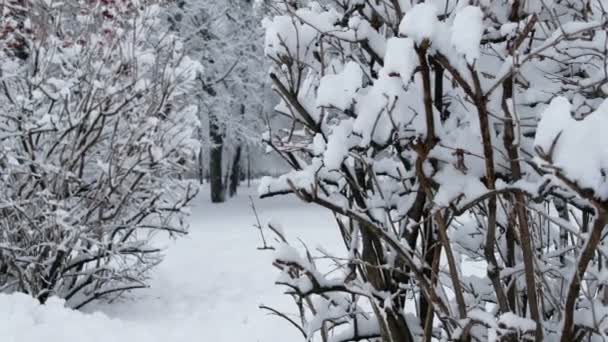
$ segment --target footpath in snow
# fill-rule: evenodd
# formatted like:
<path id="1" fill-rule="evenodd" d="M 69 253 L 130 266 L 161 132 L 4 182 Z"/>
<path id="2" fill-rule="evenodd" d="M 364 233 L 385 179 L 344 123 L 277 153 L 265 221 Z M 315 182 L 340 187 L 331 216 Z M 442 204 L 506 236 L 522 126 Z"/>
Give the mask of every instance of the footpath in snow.
<path id="1" fill-rule="evenodd" d="M 257 307 L 263 304 L 294 311 L 288 298 L 273 283 L 279 273 L 271 266 L 272 252 L 256 250 L 259 244 L 259 233 L 253 226 L 256 221 L 250 206 L 249 195 L 253 196 L 259 216 L 263 224 L 271 220 L 281 223 L 288 237 L 294 240 L 299 237 L 313 247 L 321 244 L 329 250 L 339 249 L 340 243 L 329 212 L 313 205 L 304 204 L 292 197 L 281 197 L 259 200 L 253 188 L 242 188 L 240 196 L 223 204 L 213 205 L 208 202 L 208 189 L 203 189 L 192 210 L 190 235 L 174 241 L 163 238 L 160 242 L 167 247 L 165 260 L 152 272 L 151 289 L 137 291 L 127 299 L 109 304 L 97 304 L 86 309 L 86 313 L 65 309 L 61 300 L 53 299 L 43 307 L 25 295 L 0 295 L 0 341 L 5 342 L 73 342 L 103 341 L 124 342 L 144 341 L 149 342 L 164 341 L 264 342 L 295 341 L 302 336 L 281 319 L 269 315 Z"/>

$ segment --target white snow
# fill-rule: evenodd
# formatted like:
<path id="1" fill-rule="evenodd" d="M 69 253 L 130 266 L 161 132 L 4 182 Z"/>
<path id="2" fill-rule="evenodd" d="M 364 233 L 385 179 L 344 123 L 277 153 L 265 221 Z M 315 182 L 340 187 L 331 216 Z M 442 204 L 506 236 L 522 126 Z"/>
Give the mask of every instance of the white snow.
<path id="1" fill-rule="evenodd" d="M 453 23 L 452 34 L 452 44 L 458 54 L 464 55 L 465 58 L 468 64 L 473 64 L 479 57 L 479 53 L 480 43 L 483 32 L 483 13 L 479 7 L 473 6 L 466 6 L 457 13 Z"/>
<path id="2" fill-rule="evenodd" d="M 542 113 L 535 138 L 535 145 L 543 149 L 545 153 L 549 153 L 552 145 L 559 134 L 569 125 L 573 122 L 571 111 L 571 105 L 567 99 L 563 97 L 558 97 L 552 100 L 548 108 Z"/>
<path id="3" fill-rule="evenodd" d="M 418 4 L 406 13 L 399 27 L 399 33 L 412 38 L 419 45 L 423 40 L 427 39 L 431 40 L 434 35 L 436 25 L 438 21 L 437 16 L 438 11 L 434 4 L 424 2 L 426 3 Z"/>
<path id="4" fill-rule="evenodd" d="M 516 315 L 513 313 L 509 312 L 501 315 L 498 322 L 504 326 L 508 328 L 517 330 L 522 331 L 534 331 L 536 327 L 534 320 L 524 318 Z"/>
<path id="5" fill-rule="evenodd" d="M 124 320 L 112 319 L 103 313 L 85 314 L 65 308 L 63 301 L 56 298 L 50 298 L 46 305 L 42 306 L 33 298 L 24 294 L 16 294 L 10 295 L 0 294 L 0 340 L 7 342 L 47 341 L 56 342 L 86 341 L 90 342 L 113 341 L 162 341 L 179 340 L 180 330 L 169 331 L 157 329 L 149 329 L 140 324 Z"/>
<path id="6" fill-rule="evenodd" d="M 462 195 L 465 197 L 465 201 L 472 200 L 482 195 L 488 191 L 478 178 L 466 175 L 450 167 L 447 167 L 436 174 L 435 180 L 441 185 L 434 199 L 435 203 L 441 206 L 447 206 Z"/>
<path id="7" fill-rule="evenodd" d="M 310 45 L 316 34 L 314 28 L 308 25 L 303 25 L 293 21 L 289 16 L 278 16 L 271 20 L 267 18 L 263 23 L 267 31 L 265 38 L 265 52 L 268 56 L 272 56 L 278 58 L 282 56 L 290 56 L 296 59 L 305 60 L 311 56 Z"/>
<path id="8" fill-rule="evenodd" d="M 352 105 L 354 96 L 356 92 L 361 86 L 363 73 L 359 65 L 354 62 L 348 62 L 344 67 L 343 71 L 337 74 L 330 74 L 325 76 L 321 79 L 317 94 L 317 106 L 332 106 L 342 110 L 346 110 Z"/>
<path id="9" fill-rule="evenodd" d="M 340 165 L 347 156 L 349 149 L 352 145 L 349 141 L 350 136 L 353 130 L 353 122 L 350 120 L 345 120 L 335 127 L 331 135 L 327 144 L 327 148 L 324 155 L 324 162 L 327 168 L 331 170 L 339 169 Z"/>
<path id="10" fill-rule="evenodd" d="M 280 319 L 269 315 L 258 308 L 261 303 L 296 313 L 287 296 L 282 295 L 282 289 L 274 285 L 280 272 L 271 266 L 274 252 L 256 250 L 261 244 L 258 231 L 253 227 L 256 221 L 250 206 L 249 195 L 253 197 L 262 223 L 281 222 L 287 236 L 295 242 L 299 236 L 313 248 L 322 242 L 325 248 L 333 252 L 342 248 L 330 213 L 313 205 L 303 204 L 293 196 L 283 196 L 262 200 L 257 199 L 254 185 L 250 189 L 240 188 L 244 193 L 224 204 L 213 205 L 208 202 L 208 189 L 204 188 L 192 211 L 191 228 L 189 236 L 173 241 L 165 241 L 168 248 L 165 261 L 154 270 L 149 289 L 133 293 L 129 299 L 87 308 L 85 313 L 63 308 L 63 301 L 53 298 L 44 307 L 23 294 L 0 295 L 0 342 L 66 342 L 95 341 L 130 342 L 138 341 L 155 342 L 180 342 L 203 341 L 226 342 L 265 342 L 294 341 L 302 337 L 298 331 Z"/>
<path id="11" fill-rule="evenodd" d="M 387 41 L 387 46 L 384 61 L 384 67 L 381 75 L 385 77 L 393 75 L 399 75 L 401 78 L 406 86 L 409 82 L 415 69 L 419 63 L 414 48 L 413 40 L 409 38 L 392 38 Z"/>
<path id="12" fill-rule="evenodd" d="M 564 176 L 581 187 L 592 189 L 596 197 L 603 199 L 608 198 L 608 180 L 606 174 L 608 167 L 608 136 L 604 133 L 608 125 L 608 100 L 604 101 L 597 110 L 581 120 L 574 119 L 571 114 L 571 105 L 567 99 L 560 97 L 556 97 L 542 114 L 535 139 L 535 146 L 541 149 L 541 154 L 547 154 L 554 166 L 559 168 Z"/>

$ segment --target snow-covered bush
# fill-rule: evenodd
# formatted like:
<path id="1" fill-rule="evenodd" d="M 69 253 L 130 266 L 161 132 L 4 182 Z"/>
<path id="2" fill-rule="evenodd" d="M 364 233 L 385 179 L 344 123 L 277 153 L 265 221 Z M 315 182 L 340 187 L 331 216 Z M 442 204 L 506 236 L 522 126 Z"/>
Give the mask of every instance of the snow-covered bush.
<path id="1" fill-rule="evenodd" d="M 2 2 L 0 6 L 0 192 L 0 291 L 22 291 L 43 302 L 51 295 L 64 297 L 72 307 L 80 307 L 95 299 L 117 295 L 129 289 L 145 287 L 146 272 L 161 260 L 160 250 L 150 243 L 155 232 L 184 233 L 187 228 L 183 221 L 187 205 L 196 193 L 196 187 L 180 177 L 198 146 L 191 138 L 198 121 L 185 96 L 194 79 L 196 64 L 183 57 L 182 43 L 168 32 L 159 18 L 163 10 L 156 1 L 71 1 L 27 0 Z"/>
<path id="2" fill-rule="evenodd" d="M 300 254 L 276 228 L 278 248 L 275 264 L 282 272 L 278 283 L 285 286 L 297 305 L 298 318 L 273 310 L 299 329 L 305 338 L 326 341 L 432 341 L 470 340 L 601 341 L 608 333 L 608 292 L 606 272 L 605 226 L 608 219 L 608 101 L 607 0 L 414 1 L 400 0 L 264 1 L 276 15 L 266 20 L 266 54 L 273 64 L 270 76 L 282 101 L 276 109 L 294 120 L 292 129 L 272 131 L 266 140 L 294 169 L 278 178 L 264 180 L 260 187 L 262 197 L 289 193 L 332 210 L 346 250 L 345 257 L 321 255 L 333 261 L 332 272 L 324 273 L 312 253 Z M 485 265 L 487 274 L 474 274 L 469 267 L 474 263 Z"/>

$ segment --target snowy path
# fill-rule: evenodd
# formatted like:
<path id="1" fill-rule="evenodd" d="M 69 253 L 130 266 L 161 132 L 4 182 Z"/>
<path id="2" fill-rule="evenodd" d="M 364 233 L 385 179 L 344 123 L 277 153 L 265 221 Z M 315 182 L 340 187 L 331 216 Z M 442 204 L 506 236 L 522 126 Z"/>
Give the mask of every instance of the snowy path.
<path id="1" fill-rule="evenodd" d="M 255 220 L 248 196 L 255 191 L 251 189 L 242 189 L 243 194 L 225 204 L 211 205 L 206 199 L 209 193 L 203 190 L 192 211 L 190 235 L 177 240 L 166 240 L 166 259 L 153 271 L 150 289 L 138 291 L 126 300 L 87 308 L 88 314 L 64 308 L 60 300 L 53 298 L 43 307 L 25 294 L 0 295 L 0 342 L 37 342 L 42 340 L 52 342 L 189 342 L 198 341 L 229 342 L 273 342 L 296 341 L 301 339 L 297 332 L 282 320 L 268 315 L 257 307 L 262 303 L 275 307 L 294 310 L 287 299 L 273 283 L 278 274 L 271 264 L 272 252 L 258 251 L 259 233 L 253 226 Z M 340 245 L 329 213 L 317 207 L 304 204 L 290 196 L 256 201 L 256 206 L 263 224 L 271 220 L 282 223 L 288 237 L 293 240 L 300 237 L 314 248 L 320 241 L 329 250 L 338 249 Z"/>
<path id="2" fill-rule="evenodd" d="M 301 337 L 296 330 L 280 319 L 268 315 L 257 307 L 262 304 L 293 312 L 294 307 L 274 283 L 278 273 L 271 265 L 272 252 L 259 250 L 259 233 L 253 226 L 255 220 L 248 197 L 255 190 L 244 188 L 238 197 L 220 205 L 209 204 L 207 189 L 203 190 L 192 211 L 190 234 L 177 240 L 160 240 L 167 247 L 165 260 L 153 271 L 149 289 L 138 291 L 127 299 L 118 302 L 88 307 L 86 314 L 63 308 L 63 302 L 53 298 L 46 306 L 39 306 L 36 301 L 25 295 L 0 295 L 0 342 L 38 342 L 42 340 L 52 342 L 195 342 L 271 342 L 300 341 Z M 258 213 L 263 224 L 271 220 L 282 224 L 287 237 L 292 241 L 301 238 L 312 249 L 321 244 L 327 251 L 340 253 L 341 245 L 330 213 L 316 206 L 304 204 L 292 197 L 279 197 L 265 200 L 255 200 Z M 464 273 L 483 275 L 486 266 L 469 263 Z"/>
<path id="3" fill-rule="evenodd" d="M 281 320 L 267 315 L 258 308 L 261 303 L 291 308 L 288 301 L 273 284 L 278 272 L 271 266 L 271 252 L 258 251 L 259 233 L 253 227 L 255 219 L 246 193 L 224 204 L 212 206 L 207 200 L 208 194 L 204 190 L 193 209 L 190 233 L 187 237 L 169 243 L 165 260 L 154 272 L 150 289 L 139 292 L 134 299 L 93 308 L 105 312 L 108 316 L 135 323 L 140 327 L 170 337 L 174 341 L 191 341 L 195 340 L 221 342 L 253 341 L 268 342 L 291 340 L 290 336 L 297 337 L 296 332 Z M 332 237 L 331 217 L 328 212 L 311 205 L 303 204 L 290 196 L 265 200 L 255 200 L 260 219 L 265 223 L 271 219 L 282 224 L 288 236 L 293 238 L 300 237 L 314 246 L 323 238 Z M 338 243 L 336 235 L 329 245 Z M 243 189 L 247 193 L 255 190 Z"/>

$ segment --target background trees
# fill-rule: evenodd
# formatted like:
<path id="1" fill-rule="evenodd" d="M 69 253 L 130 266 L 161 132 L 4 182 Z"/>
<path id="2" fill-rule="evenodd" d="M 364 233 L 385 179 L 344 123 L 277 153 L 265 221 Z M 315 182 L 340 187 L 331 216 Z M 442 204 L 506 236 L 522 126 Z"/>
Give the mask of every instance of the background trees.
<path id="1" fill-rule="evenodd" d="M 270 76 L 281 103 L 276 109 L 293 121 L 292 129 L 273 129 L 265 140 L 294 170 L 281 177 L 264 180 L 259 188 L 263 196 L 291 193 L 334 211 L 348 258 L 324 255 L 332 261 L 334 272 L 323 274 L 313 253 L 300 254 L 279 230 L 272 228 L 277 239 L 275 266 L 281 270 L 280 284 L 286 287 L 298 307 L 299 320 L 278 311 L 308 339 L 318 337 L 324 341 L 506 340 L 566 341 L 599 339 L 606 334 L 606 304 L 604 232 L 608 202 L 605 171 L 608 161 L 605 146 L 607 78 L 606 2 L 601 0 L 579 1 L 360 1 L 339 0 L 320 3 L 304 1 L 264 1 L 275 16 L 266 22 L 266 56 L 274 64 Z M 466 266 L 476 262 L 487 268 L 486 276 L 471 275 Z"/>
<path id="2" fill-rule="evenodd" d="M 199 163 L 198 176 L 201 182 L 208 176 L 210 183 L 210 194 L 213 202 L 224 202 L 227 192 L 231 197 L 235 193 L 242 177 L 251 173 L 251 168 L 268 170 L 272 167 L 264 167 L 260 160 L 263 155 L 258 136 L 263 130 L 264 122 L 269 120 L 265 113 L 270 105 L 263 51 L 263 30 L 260 23 L 262 17 L 251 1 L 243 0 L 215 1 L 185 0 L 178 1 L 172 10 L 169 19 L 173 29 L 185 40 L 188 56 L 204 65 L 204 72 L 197 77 L 197 86 L 191 95 L 197 99 L 199 115 L 203 124 L 199 135 L 202 145 L 198 158 Z"/>
<path id="3" fill-rule="evenodd" d="M 43 304 L 50 295 L 64 296 L 73 307 L 80 307 L 96 299 L 122 293 L 129 289 L 144 287 L 147 271 L 161 260 L 160 251 L 151 243 L 151 237 L 158 231 L 181 234 L 187 229 L 183 219 L 188 202 L 195 196 L 197 187 L 182 177 L 198 144 L 192 137 L 197 124 L 196 109 L 186 98 L 199 66 L 184 56 L 183 43 L 166 29 L 160 17 L 163 10 L 158 2 L 104 1 L 81 1 L 59 2 L 33 1 L 5 1 L 0 4 L 0 137 L 2 144 L 0 155 L 0 282 L 1 291 L 21 291 L 36 297 Z"/>

